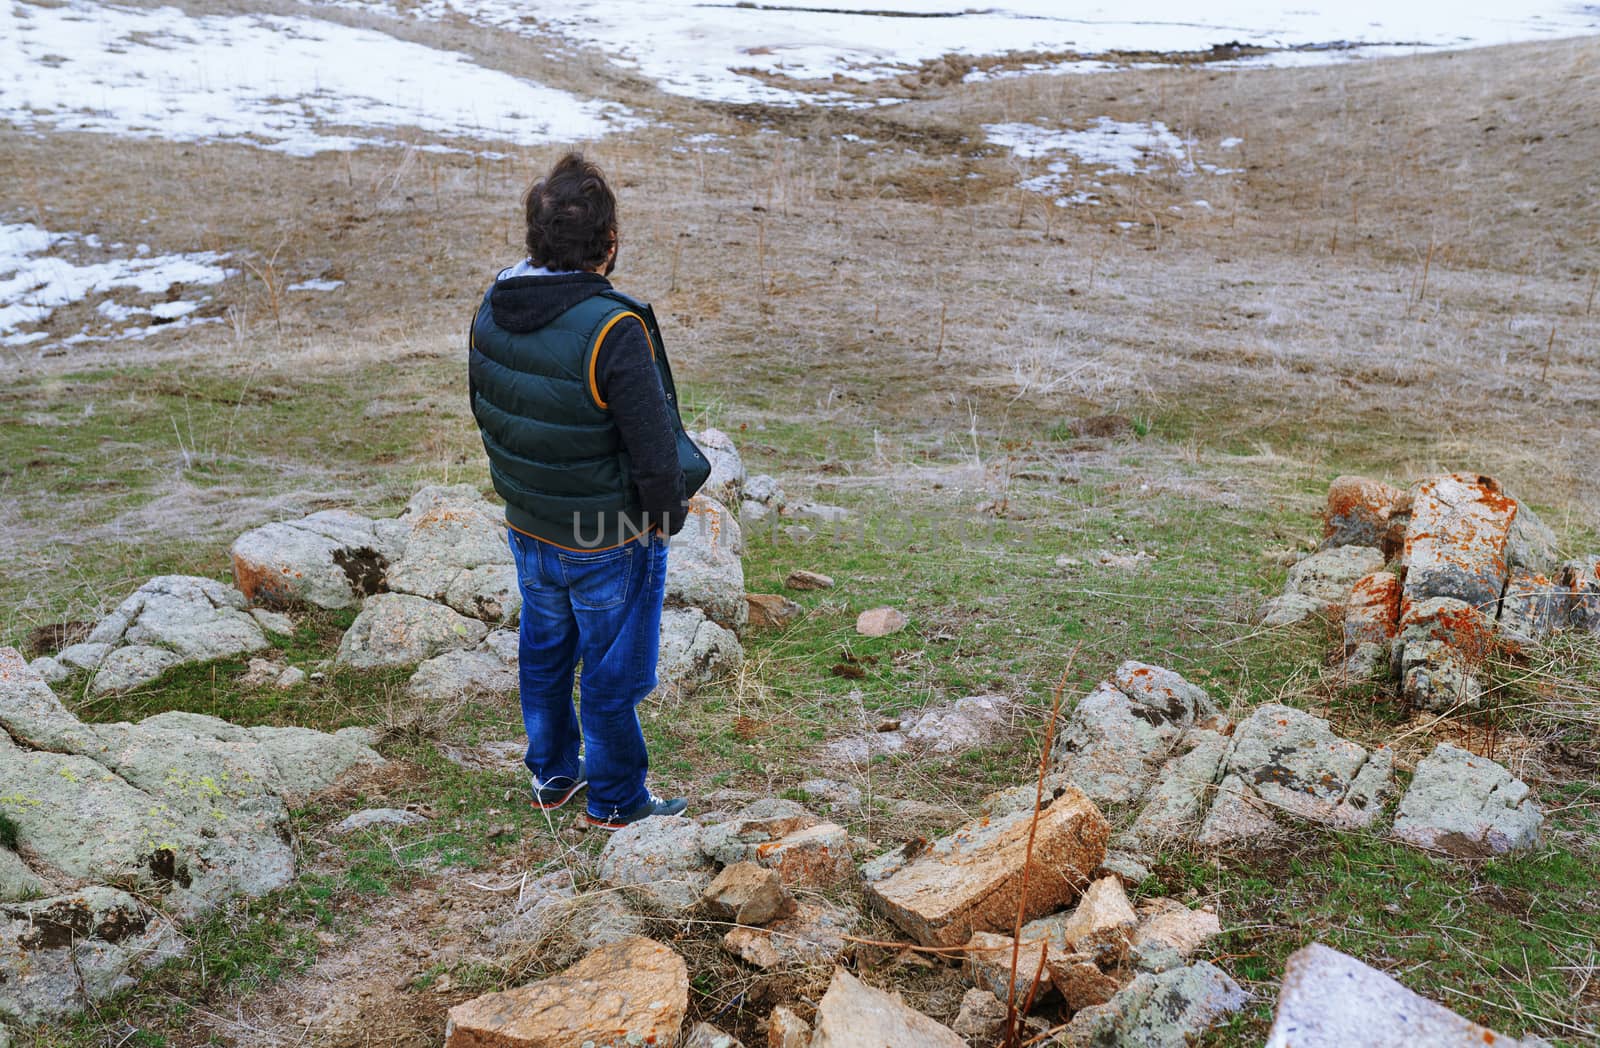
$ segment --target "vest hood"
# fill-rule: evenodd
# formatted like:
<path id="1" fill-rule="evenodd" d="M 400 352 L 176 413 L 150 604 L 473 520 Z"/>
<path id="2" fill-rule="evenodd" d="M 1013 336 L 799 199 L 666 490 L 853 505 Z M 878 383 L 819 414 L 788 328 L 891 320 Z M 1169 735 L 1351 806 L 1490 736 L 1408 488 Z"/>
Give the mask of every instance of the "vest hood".
<path id="1" fill-rule="evenodd" d="M 572 307 L 611 288 L 611 283 L 606 277 L 593 273 L 583 272 L 536 276 L 521 276 L 497 281 L 490 292 L 489 300 L 494 323 L 508 332 L 525 333 L 543 328 Z"/>

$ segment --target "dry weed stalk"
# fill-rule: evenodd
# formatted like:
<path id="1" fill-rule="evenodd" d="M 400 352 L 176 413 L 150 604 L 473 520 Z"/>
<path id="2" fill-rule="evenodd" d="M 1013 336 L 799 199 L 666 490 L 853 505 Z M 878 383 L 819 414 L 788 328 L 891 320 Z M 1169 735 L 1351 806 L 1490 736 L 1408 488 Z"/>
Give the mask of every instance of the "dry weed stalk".
<path id="1" fill-rule="evenodd" d="M 1038 821 L 1042 809 L 1044 786 L 1057 721 L 1065 688 L 1070 677 L 1078 650 L 1077 644 L 1069 653 L 1067 663 L 1054 689 L 1051 712 L 1040 754 L 1036 784 L 1036 794 L 1031 815 L 1012 939 L 1012 952 L 1008 980 L 1007 1015 L 1004 1048 L 1020 1048 L 1019 1012 L 1016 999 L 1017 970 L 1020 958 L 1020 937 L 1026 911 L 1027 894 Z M 1044 967 L 1048 946 L 1041 949 L 1039 970 L 1022 1011 L 1032 1004 L 1040 975 Z"/>

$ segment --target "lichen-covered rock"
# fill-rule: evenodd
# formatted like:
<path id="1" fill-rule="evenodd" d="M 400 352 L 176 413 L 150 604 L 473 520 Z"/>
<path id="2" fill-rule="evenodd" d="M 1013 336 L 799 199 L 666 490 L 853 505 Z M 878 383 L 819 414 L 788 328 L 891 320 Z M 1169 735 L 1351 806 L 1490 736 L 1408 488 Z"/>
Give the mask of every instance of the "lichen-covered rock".
<path id="1" fill-rule="evenodd" d="M 1393 777 L 1393 753 L 1385 747 L 1371 752 L 1354 742 L 1335 736 L 1324 719 L 1283 705 L 1267 703 L 1238 725 L 1222 769 L 1225 776 L 1197 839 L 1203 846 L 1230 844 L 1259 835 L 1273 824 L 1272 812 L 1339 829 L 1351 829 L 1369 826 L 1379 813 Z"/>
<path id="2" fill-rule="evenodd" d="M 398 522 L 404 529 L 404 551 L 387 569 L 388 589 L 396 593 L 409 594 L 447 605 L 464 616 L 498 624 L 514 623 L 520 614 L 521 594 L 502 512 L 471 485 L 425 487 L 412 496 Z"/>
<path id="3" fill-rule="evenodd" d="M 1502 596 L 1495 625 L 1502 639 L 1515 646 L 1524 647 L 1542 644 L 1564 619 L 1566 592 L 1545 575 L 1514 571 Z"/>
<path id="4" fill-rule="evenodd" d="M 1144 805 L 1130 828 L 1130 833 L 1146 847 L 1154 847 L 1169 841 L 1192 837 L 1200 817 L 1204 813 L 1230 744 L 1228 737 L 1219 731 L 1196 727 L 1185 734 L 1175 746 L 1173 756 L 1164 764 L 1144 796 Z"/>
<path id="5" fill-rule="evenodd" d="M 1358 580 L 1380 570 L 1384 564 L 1383 555 L 1371 546 L 1343 545 L 1321 550 L 1298 562 L 1289 569 L 1285 592 L 1317 600 L 1329 606 L 1345 604 Z"/>
<path id="6" fill-rule="evenodd" d="M 1313 943 L 1289 956 L 1278 998 L 1277 1012 L 1265 1048 L 1349 1048 L 1356 1045 L 1391 1045 L 1409 1048 L 1459 1048 L 1492 1045 L 1498 1048 L 1517 1048 L 1518 1042 L 1469 1021 L 1441 1005 L 1416 994 L 1391 977 L 1347 955 L 1319 943 Z"/>
<path id="7" fill-rule="evenodd" d="M 1142 973 L 1105 1004 L 1080 1010 L 1053 1044 L 1085 1048 L 1107 1046 L 1118 1048 L 1186 1048 L 1214 1025 L 1243 1007 L 1250 996 L 1228 975 L 1208 961 L 1155 974 Z"/>
<path id="8" fill-rule="evenodd" d="M 766 505 L 775 510 L 781 509 L 786 500 L 784 490 L 776 479 L 767 474 L 757 474 L 746 478 L 743 488 L 743 498 L 747 501 L 752 501 Z"/>
<path id="9" fill-rule="evenodd" d="M 1400 802 L 1393 828 L 1394 836 L 1416 846 L 1458 857 L 1476 858 L 1536 847 L 1544 817 L 1526 785 L 1498 763 L 1443 742 L 1419 764 L 1410 785 Z"/>
<path id="10" fill-rule="evenodd" d="M 780 594 L 746 594 L 748 612 L 748 625 L 753 628 L 776 628 L 787 624 L 799 616 L 803 611 L 802 605 Z"/>
<path id="11" fill-rule="evenodd" d="M 1508 569 L 1512 572 L 1547 575 L 1555 571 L 1560 560 L 1557 539 L 1554 533 L 1525 502 L 1519 500 L 1517 512 L 1508 532 L 1505 555 Z"/>
<path id="12" fill-rule="evenodd" d="M 776 871 L 748 862 L 738 862 L 726 867 L 714 878 L 701 897 L 701 905 L 713 919 L 754 926 L 764 925 L 794 910 L 794 901 Z"/>
<path id="13" fill-rule="evenodd" d="M 723 431 L 709 427 L 704 430 L 687 434 L 706 456 L 711 465 L 711 472 L 700 492 L 725 505 L 738 505 L 745 494 L 746 470 L 739 452 L 731 437 Z"/>
<path id="14" fill-rule="evenodd" d="M 1197 720 L 1217 713 L 1206 692 L 1169 670 L 1128 660 L 1119 667 L 1111 680 L 1100 684 L 1078 704 L 1054 745 L 1052 757 L 1055 770 L 1065 773 L 1084 794 L 1098 803 L 1129 804 L 1138 801 L 1180 739 Z"/>
<path id="15" fill-rule="evenodd" d="M 974 987 L 966 991 L 963 997 L 958 1015 L 950 1026 L 953 1031 L 973 1044 L 984 1045 L 999 1043 L 1009 1014 L 1007 1005 L 991 992 Z"/>
<path id="16" fill-rule="evenodd" d="M 1416 707 L 1429 710 L 1477 707 L 1483 695 L 1478 670 L 1493 650 L 1496 640 L 1493 625 L 1486 615 L 1465 601 L 1443 597 L 1404 603 L 1400 629 L 1393 646 L 1392 663 L 1400 677 L 1403 696 Z"/>
<path id="17" fill-rule="evenodd" d="M 1410 510 L 1410 493 L 1383 482 L 1357 476 L 1340 476 L 1330 484 L 1327 505 L 1324 516 L 1324 535 L 1321 548 L 1329 549 L 1347 545 L 1368 546 L 1379 549 L 1386 558 L 1398 551 L 1403 538 L 1403 529 Z"/>
<path id="18" fill-rule="evenodd" d="M 690 1032 L 683 1043 L 682 1048 L 743 1048 L 742 1042 L 731 1035 L 705 1022 L 699 1022 Z"/>
<path id="19" fill-rule="evenodd" d="M 1506 548 L 1509 532 L 1518 511 L 1518 503 L 1504 493 L 1495 479 L 1477 474 L 1450 474 L 1421 481 L 1413 487 L 1412 514 L 1406 533 L 1403 562 L 1406 569 L 1405 596 L 1412 603 L 1440 597 L 1464 601 L 1475 608 L 1492 612 L 1503 588 L 1507 574 Z"/>
<path id="20" fill-rule="evenodd" d="M 722 503 L 705 495 L 697 495 L 690 500 L 688 518 L 683 528 L 672 537 L 669 551 L 665 599 L 668 607 L 697 608 L 716 623 L 736 632 L 742 631 L 748 620 L 743 567 L 741 559 L 743 540 L 738 522 Z"/>
<path id="21" fill-rule="evenodd" d="M 1172 899 L 1156 898 L 1141 904 L 1139 912 L 1139 923 L 1132 936 L 1132 950 L 1148 954 L 1155 950 L 1169 950 L 1186 961 L 1210 938 L 1221 933 L 1220 920 L 1214 912 L 1204 909 L 1192 909 Z"/>
<path id="22" fill-rule="evenodd" d="M 154 680 L 174 665 L 237 656 L 266 648 L 269 644 L 259 624 L 247 611 L 244 597 L 236 590 L 212 579 L 192 576 L 159 576 L 145 583 L 95 626 L 85 642 L 60 652 L 63 661 L 78 668 L 96 670 L 90 689 L 97 693 L 120 691 Z"/>
<path id="23" fill-rule="evenodd" d="M 1600 633 L 1600 556 L 1591 555 L 1564 562 L 1559 569 L 1556 578 L 1557 585 L 1565 591 L 1566 604 L 1565 615 L 1567 624 L 1573 628 Z"/>
<path id="24" fill-rule="evenodd" d="M 961 698 L 951 705 L 932 707 L 907 720 L 902 726 L 909 746 L 919 751 L 941 756 L 962 753 L 996 742 L 1006 730 L 1014 707 L 1003 695 L 975 695 Z"/>
<path id="25" fill-rule="evenodd" d="M 1002 1000 L 1010 1000 L 1013 990 L 1019 1009 L 1031 997 L 1037 1006 L 1045 1004 L 1054 996 L 1048 965 L 1050 955 L 1062 953 L 1065 948 L 1038 934 L 1032 934 L 1025 928 L 1019 941 L 1010 935 L 981 931 L 974 931 L 965 946 L 961 959 L 963 974 L 973 987 L 991 994 Z M 1014 981 L 1012 965 L 1013 953 L 1017 958 Z"/>
<path id="26" fill-rule="evenodd" d="M 667 915 L 675 915 L 694 906 L 714 877 L 714 865 L 701 851 L 701 828 L 689 819 L 676 816 L 651 816 L 615 832 L 600 853 L 598 871 L 602 880 L 623 890 L 627 896 L 646 908 Z"/>
<path id="27" fill-rule="evenodd" d="M 1358 580 L 1346 601 L 1342 626 L 1343 648 L 1349 671 L 1352 658 L 1356 660 L 1356 668 L 1364 672 L 1349 674 L 1353 677 L 1369 677 L 1379 656 L 1385 656 L 1398 629 L 1401 607 L 1402 585 L 1398 575 L 1381 569 Z"/>
<path id="28" fill-rule="evenodd" d="M 197 917 L 234 894 L 258 895 L 286 884 L 293 875 L 295 856 L 287 810 L 357 766 L 383 763 L 352 729 L 331 735 L 297 728 L 240 728 L 211 717 L 170 711 L 137 723 L 84 724 L 68 711 L 14 650 L 0 648 L 0 809 L 16 829 L 18 847 L 0 870 L 1 917 L 16 912 L 15 884 L 27 892 L 104 892 L 93 885 L 117 885 L 116 898 L 97 896 L 86 904 L 90 913 L 115 912 L 114 927 L 155 927 L 150 907 L 184 918 Z M 25 1014 L 55 1014 L 84 1005 L 83 995 L 49 993 L 33 976 L 56 970 L 23 942 L 0 935 L 0 1009 Z M 128 970 L 115 948 L 121 939 L 91 940 L 86 931 L 67 968 L 106 964 L 113 974 Z M 119 975 L 84 980 L 84 992 L 93 997 L 123 986 Z M 138 896 L 137 915 L 122 902 L 121 890 Z M 7 994 L 25 994 L 20 1004 L 8 1002 Z M 96 916 L 85 928 L 105 923 Z"/>
<path id="29" fill-rule="evenodd" d="M 701 849 L 715 861 L 727 864 L 750 862 L 777 871 L 786 884 L 816 888 L 832 886 L 854 877 L 855 869 L 848 833 L 841 826 L 817 819 L 794 801 L 765 797 L 750 804 L 731 819 L 706 827 L 701 838 Z"/>
<path id="30" fill-rule="evenodd" d="M 1259 610 L 1259 620 L 1262 626 L 1277 628 L 1293 625 L 1329 610 L 1331 606 L 1325 601 L 1297 593 L 1285 593 L 1264 602 Z"/>
<path id="31" fill-rule="evenodd" d="M 573 1048 L 588 1044 L 596 1048 L 625 1048 L 632 1045 L 675 1045 L 688 1007 L 688 974 L 684 959 L 671 948 L 647 938 L 634 937 L 592 951 L 578 963 L 548 979 L 506 991 L 488 994 L 451 1008 L 445 1036 L 445 1048 Z"/>
<path id="32" fill-rule="evenodd" d="M 358 606 L 364 597 L 383 590 L 389 561 L 398 553 L 398 545 L 369 519 L 346 510 L 324 510 L 297 520 L 270 523 L 243 533 L 230 548 L 235 585 L 251 603 L 275 608 L 304 603 L 332 609 Z"/>
<path id="33" fill-rule="evenodd" d="M 361 669 L 413 666 L 446 651 L 470 649 L 482 641 L 490 630 L 482 621 L 462 615 L 445 605 L 409 593 L 383 593 L 369 598 L 341 640 L 336 659 L 339 664 Z"/>
<path id="34" fill-rule="evenodd" d="M 332 833 L 343 835 L 383 827 L 403 828 L 425 825 L 431 820 L 420 813 L 403 809 L 385 808 L 372 808 L 352 813 L 334 826 Z"/>
<path id="35" fill-rule="evenodd" d="M 0 903 L 24 901 L 43 897 L 52 893 L 54 889 L 51 882 L 32 869 L 14 852 L 0 844 Z"/>
<path id="36" fill-rule="evenodd" d="M 110 887 L 96 886 L 48 898 L 0 905 L 0 1013 L 28 1023 L 40 1023 L 86 1008 L 96 1001 L 133 986 L 137 975 L 183 953 L 184 943 L 171 920 L 125 892 Z"/>

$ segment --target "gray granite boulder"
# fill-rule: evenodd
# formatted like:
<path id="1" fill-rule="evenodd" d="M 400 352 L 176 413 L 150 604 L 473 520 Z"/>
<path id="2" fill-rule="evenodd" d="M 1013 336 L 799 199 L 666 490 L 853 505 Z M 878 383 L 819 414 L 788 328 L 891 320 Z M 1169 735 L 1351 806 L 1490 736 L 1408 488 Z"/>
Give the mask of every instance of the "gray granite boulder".
<path id="1" fill-rule="evenodd" d="M 1393 781 L 1393 753 L 1385 747 L 1372 751 L 1333 734 L 1326 720 L 1278 703 L 1261 706 L 1237 726 L 1223 768 L 1215 803 L 1202 824 L 1197 842 L 1207 846 L 1228 845 L 1274 835 L 1278 814 L 1337 829 L 1368 827 L 1380 813 Z"/>
<path id="2" fill-rule="evenodd" d="M 1265 601 L 1259 610 L 1259 620 L 1262 625 L 1271 628 L 1293 625 L 1329 610 L 1330 605 L 1322 600 L 1297 593 L 1286 593 Z"/>
<path id="3" fill-rule="evenodd" d="M 1556 584 L 1565 591 L 1565 614 L 1567 626 L 1600 634 L 1600 556 L 1591 555 L 1564 562 L 1557 571 Z"/>
<path id="4" fill-rule="evenodd" d="M 1508 531 L 1505 552 L 1508 571 L 1547 575 L 1555 571 L 1560 560 L 1557 539 L 1554 533 L 1525 502 L 1519 502 L 1516 515 Z"/>
<path id="5" fill-rule="evenodd" d="M 1495 624 L 1501 638 L 1520 648 L 1542 644 L 1565 619 L 1566 592 L 1545 575 L 1514 570 L 1500 599 L 1499 613 Z"/>
<path id="6" fill-rule="evenodd" d="M 509 630 L 497 630 L 491 632 L 477 648 L 447 651 L 420 664 L 406 686 L 409 694 L 433 701 L 445 701 L 465 695 L 517 695 L 519 688 L 517 634 Z"/>
<path id="7" fill-rule="evenodd" d="M 706 683 L 733 676 L 743 664 L 744 652 L 738 637 L 734 632 L 707 618 L 699 608 L 665 608 L 661 618 L 658 675 L 661 687 L 669 693 L 678 696 L 690 694 Z"/>
<path id="8" fill-rule="evenodd" d="M 358 606 L 363 598 L 385 588 L 388 565 L 402 549 L 401 536 L 370 519 L 346 510 L 324 510 L 297 520 L 270 523 L 241 534 L 230 549 L 235 583 L 250 603 L 276 608 L 302 603 L 333 609 Z"/>
<path id="9" fill-rule="evenodd" d="M 688 434 L 711 462 L 711 473 L 700 492 L 725 505 L 738 506 L 744 495 L 746 472 L 742 459 L 731 437 L 719 429 L 709 428 Z"/>
<path id="10" fill-rule="evenodd" d="M 337 664 L 358 668 L 379 668 L 413 666 L 446 651 L 471 649 L 485 639 L 490 629 L 482 621 L 462 615 L 445 605 L 418 596 L 399 593 L 385 593 L 370 597 L 341 640 L 336 659 Z"/>
<path id="11" fill-rule="evenodd" d="M 120 691 L 153 680 L 174 665 L 244 655 L 270 646 L 261 627 L 248 611 L 244 597 L 235 589 L 212 579 L 192 576 L 157 576 L 140 587 L 94 627 L 84 642 L 63 650 L 59 655 L 66 665 L 96 671 L 90 689 L 97 693 Z"/>
<path id="12" fill-rule="evenodd" d="M 715 874 L 713 862 L 701 851 L 701 826 L 686 818 L 673 816 L 652 816 L 629 825 L 615 832 L 600 853 L 598 869 L 600 878 L 646 909 L 669 916 L 678 914 L 696 905 Z"/>
<path id="13" fill-rule="evenodd" d="M 739 523 L 725 505 L 708 496 L 697 495 L 690 501 L 688 518 L 683 528 L 670 539 L 665 600 L 669 607 L 697 608 L 716 623 L 737 633 L 742 631 L 748 619 L 744 572 L 741 558 L 743 541 Z"/>
<path id="14" fill-rule="evenodd" d="M 1170 670 L 1129 660 L 1078 703 L 1054 744 L 1052 755 L 1054 769 L 1067 775 L 1071 782 L 1097 803 L 1130 804 L 1138 801 L 1186 732 L 1196 721 L 1216 714 L 1216 707 L 1204 691 Z"/>
<path id="15" fill-rule="evenodd" d="M 485 499 L 473 486 L 463 485 L 423 487 L 410 500 L 396 524 L 403 529 L 403 552 L 387 569 L 388 590 L 416 596 L 447 605 L 462 615 L 497 624 L 516 622 L 520 612 L 521 595 L 502 510 Z"/>
<path id="16" fill-rule="evenodd" d="M 1393 836 L 1418 847 L 1458 857 L 1477 858 L 1536 847 L 1544 817 L 1528 786 L 1498 763 L 1443 742 L 1419 764 L 1410 785 L 1400 802 L 1393 826 Z"/>
<path id="17" fill-rule="evenodd" d="M 1366 545 L 1344 545 L 1321 550 L 1299 561 L 1289 569 L 1285 594 L 1295 594 L 1321 602 L 1326 606 L 1344 605 L 1357 581 L 1383 567 L 1385 558 L 1378 550 Z"/>

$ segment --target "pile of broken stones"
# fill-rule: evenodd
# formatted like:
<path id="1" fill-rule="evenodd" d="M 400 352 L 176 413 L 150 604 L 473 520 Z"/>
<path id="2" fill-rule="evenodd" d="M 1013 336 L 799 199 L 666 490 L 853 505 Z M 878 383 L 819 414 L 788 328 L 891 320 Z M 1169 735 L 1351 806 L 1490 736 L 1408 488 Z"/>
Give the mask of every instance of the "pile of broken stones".
<path id="1" fill-rule="evenodd" d="M 1126 890 L 1146 880 L 1145 851 L 1172 839 L 1210 846 L 1258 845 L 1282 833 L 1321 827 L 1378 831 L 1394 789 L 1392 756 L 1337 737 L 1322 719 L 1274 703 L 1233 724 L 1202 689 L 1167 669 L 1129 661 L 1080 701 L 1060 733 L 1046 778 L 989 796 L 977 817 L 938 840 L 915 838 L 865 860 L 877 848 L 787 799 L 758 799 L 734 813 L 648 819 L 616 833 L 600 852 L 596 895 L 622 910 L 585 918 L 588 955 L 555 977 L 466 1002 L 451 1010 L 447 1048 L 653 1043 L 728 1048 L 740 1042 L 703 1021 L 685 1034 L 690 971 L 678 951 L 643 936 L 649 917 L 714 931 L 723 952 L 757 972 L 815 972 L 828 986 L 818 1002 L 798 998 L 775 1006 L 764 1022 L 772 1048 L 880 1048 L 884 1045 L 996 1045 L 1015 1006 L 1026 1040 L 1042 1044 L 1180 1048 L 1242 1008 L 1250 996 L 1219 966 L 1196 956 L 1223 927 L 1218 913 L 1164 897 L 1131 902 Z M 1270 1043 L 1304 1048 L 1356 1044 L 1509 1043 L 1343 954 L 1314 943 L 1291 958 Z M 1420 765 L 1389 830 L 1403 841 L 1448 855 L 1482 855 L 1534 844 L 1543 818 L 1524 786 L 1493 762 L 1444 745 Z M 869 907 L 903 933 L 906 948 L 957 964 L 967 989 L 948 1025 L 850 973 L 857 950 L 885 945 L 861 937 L 862 907 Z M 523 902 L 529 920 L 543 925 L 572 916 L 584 903 L 566 872 Z"/>
<path id="2" fill-rule="evenodd" d="M 1493 478 L 1475 474 L 1448 474 L 1420 480 L 1405 490 L 1364 477 L 1340 476 L 1330 486 L 1320 549 L 1291 566 L 1284 594 L 1269 601 L 1262 611 L 1266 625 L 1287 625 L 1321 613 L 1342 623 L 1344 675 L 1352 682 L 1391 678 L 1410 705 L 1431 711 L 1472 710 L 1485 702 L 1484 663 L 1497 649 L 1514 651 L 1544 642 L 1555 630 L 1570 629 L 1600 634 L 1600 554 L 1561 560 L 1555 535 L 1528 506 L 1513 497 Z"/>

